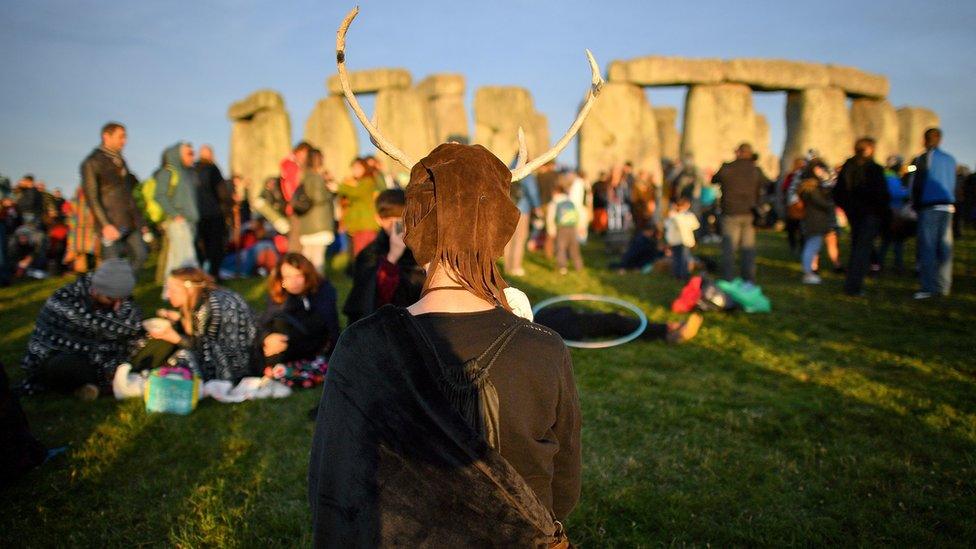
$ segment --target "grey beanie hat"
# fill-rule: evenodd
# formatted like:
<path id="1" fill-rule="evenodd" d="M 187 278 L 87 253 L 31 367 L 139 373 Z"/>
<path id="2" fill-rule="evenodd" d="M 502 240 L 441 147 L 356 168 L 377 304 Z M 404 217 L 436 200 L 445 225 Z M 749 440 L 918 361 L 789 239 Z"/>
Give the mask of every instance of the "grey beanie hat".
<path id="1" fill-rule="evenodd" d="M 92 289 L 98 293 L 114 299 L 118 299 L 131 296 L 136 282 L 132 267 L 125 259 L 107 259 L 95 271 L 91 280 Z"/>

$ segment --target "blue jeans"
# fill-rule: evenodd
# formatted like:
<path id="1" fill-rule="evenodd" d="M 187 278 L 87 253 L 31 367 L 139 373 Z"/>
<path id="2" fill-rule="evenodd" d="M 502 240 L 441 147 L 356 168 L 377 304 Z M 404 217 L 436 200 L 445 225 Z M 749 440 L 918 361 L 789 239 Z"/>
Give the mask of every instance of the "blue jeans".
<path id="1" fill-rule="evenodd" d="M 823 234 L 807 235 L 802 250 L 801 259 L 802 267 L 804 274 L 814 274 L 813 262 L 820 252 L 824 238 Z"/>
<path id="2" fill-rule="evenodd" d="M 674 277 L 683 280 L 687 280 L 690 276 L 689 267 L 690 249 L 682 245 L 671 246 L 672 256 L 672 273 Z"/>
<path id="3" fill-rule="evenodd" d="M 918 257 L 921 288 L 923 292 L 946 295 L 950 293 L 952 278 L 952 252 L 953 244 L 952 221 L 953 213 L 930 208 L 926 208 L 918 212 Z"/>

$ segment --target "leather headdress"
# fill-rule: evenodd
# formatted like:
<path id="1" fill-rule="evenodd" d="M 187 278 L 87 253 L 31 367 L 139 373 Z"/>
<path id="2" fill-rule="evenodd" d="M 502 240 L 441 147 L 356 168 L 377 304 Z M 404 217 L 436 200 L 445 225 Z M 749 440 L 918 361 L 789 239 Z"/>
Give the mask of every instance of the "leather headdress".
<path id="1" fill-rule="evenodd" d="M 405 240 L 419 264 L 446 265 L 459 276 L 457 282 L 481 298 L 508 306 L 502 291 L 507 286 L 495 264 L 513 233 L 519 218 L 519 212 L 510 199 L 511 171 L 483 146 L 448 143 L 439 146 L 412 167 L 410 182 L 406 191 L 406 205 L 404 213 Z"/>

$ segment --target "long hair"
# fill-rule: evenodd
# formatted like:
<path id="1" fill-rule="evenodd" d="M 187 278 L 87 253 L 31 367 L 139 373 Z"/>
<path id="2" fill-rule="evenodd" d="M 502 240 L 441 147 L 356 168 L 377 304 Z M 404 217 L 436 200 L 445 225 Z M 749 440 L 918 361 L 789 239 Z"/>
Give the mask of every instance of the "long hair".
<path id="1" fill-rule="evenodd" d="M 172 271 L 169 276 L 181 282 L 186 291 L 187 296 L 180 308 L 181 317 L 180 322 L 187 336 L 193 336 L 193 315 L 195 310 L 204 296 L 216 287 L 214 279 L 204 271 L 196 267 L 182 267 Z"/>
<path id="2" fill-rule="evenodd" d="M 301 271 L 305 279 L 305 285 L 302 291 L 302 295 L 314 294 L 323 282 L 323 278 L 319 274 L 313 264 L 303 255 L 299 253 L 290 252 L 283 255 L 277 263 L 268 280 L 268 289 L 270 297 L 274 303 L 283 303 L 287 298 L 288 294 L 282 286 L 282 265 L 287 264 Z"/>

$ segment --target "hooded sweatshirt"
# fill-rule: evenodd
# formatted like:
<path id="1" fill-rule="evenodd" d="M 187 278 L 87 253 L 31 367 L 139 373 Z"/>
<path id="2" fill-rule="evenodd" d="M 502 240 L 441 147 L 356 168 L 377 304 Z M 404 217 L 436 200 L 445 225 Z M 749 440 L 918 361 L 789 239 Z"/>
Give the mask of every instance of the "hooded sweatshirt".
<path id="1" fill-rule="evenodd" d="M 183 165 L 180 158 L 180 149 L 183 143 L 178 142 L 165 150 L 163 154 L 162 165 L 154 174 L 156 182 L 155 198 L 165 212 L 169 220 L 181 214 L 192 225 L 199 221 L 199 216 L 197 204 L 197 189 L 199 185 L 196 171 Z M 174 188 L 170 188 L 170 180 L 175 171 L 178 180 Z"/>

